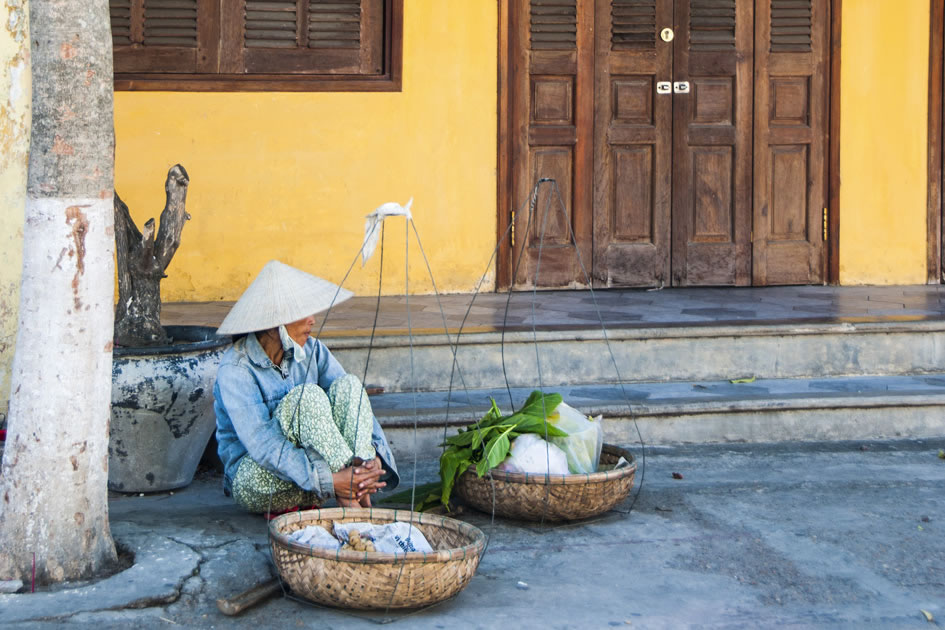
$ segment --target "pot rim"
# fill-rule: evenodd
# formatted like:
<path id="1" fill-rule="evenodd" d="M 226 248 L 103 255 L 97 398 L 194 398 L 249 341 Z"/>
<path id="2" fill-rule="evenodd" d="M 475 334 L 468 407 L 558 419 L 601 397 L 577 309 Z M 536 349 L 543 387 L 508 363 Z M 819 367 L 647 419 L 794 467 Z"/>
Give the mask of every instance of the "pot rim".
<path id="1" fill-rule="evenodd" d="M 232 337 L 228 335 L 219 337 L 216 333 L 217 328 L 212 326 L 163 326 L 164 330 L 176 341 L 167 345 L 143 346 L 134 347 L 124 346 L 114 346 L 113 351 L 113 357 L 118 358 L 148 355 L 180 354 L 186 352 L 202 351 L 224 347 L 232 343 Z"/>

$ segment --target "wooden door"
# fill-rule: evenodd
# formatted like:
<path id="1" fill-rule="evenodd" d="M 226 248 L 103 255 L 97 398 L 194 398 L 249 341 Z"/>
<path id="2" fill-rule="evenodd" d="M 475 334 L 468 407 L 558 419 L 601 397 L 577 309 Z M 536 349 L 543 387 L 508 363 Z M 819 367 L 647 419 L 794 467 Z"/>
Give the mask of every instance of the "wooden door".
<path id="1" fill-rule="evenodd" d="M 753 283 L 759 285 L 823 283 L 825 262 L 824 208 L 827 204 L 826 140 L 827 136 L 827 54 L 828 4 L 826 0 L 758 0 L 755 19 L 754 200 Z"/>
<path id="2" fill-rule="evenodd" d="M 547 288 L 585 285 L 584 269 L 589 275 L 591 266 L 591 227 L 593 84 L 593 0 L 511 0 L 509 28 L 510 66 L 510 117 L 511 209 L 515 211 L 512 280 L 517 287 L 526 288 L 536 285 Z M 534 184 L 542 178 L 555 179 L 560 197 L 560 202 L 551 185 L 543 183 L 536 201 L 529 203 Z"/>
<path id="3" fill-rule="evenodd" d="M 673 125 L 674 129 L 673 171 L 672 284 L 676 286 L 697 285 L 749 285 L 751 280 L 752 64 L 753 32 L 753 0 L 677 0 L 675 10 Z"/>
<path id="4" fill-rule="evenodd" d="M 661 39 L 657 33 L 673 24 L 673 0 L 596 0 L 595 158 L 594 213 L 594 277 L 596 286 L 661 286 L 670 284 L 672 138 L 673 93 L 658 93 L 658 83 L 671 83 L 673 45 Z"/>
<path id="5" fill-rule="evenodd" d="M 827 81 L 826 51 L 829 22 L 827 0 L 509 0 L 509 133 L 510 209 L 516 210 L 512 283 L 519 288 L 581 286 L 589 269 L 594 287 L 804 284 L 823 282 L 825 267 L 821 214 L 826 201 Z M 564 209 L 546 185 L 531 209 L 528 195 L 539 178 L 556 179 Z M 672 28 L 674 37 L 660 37 L 663 28 Z"/>

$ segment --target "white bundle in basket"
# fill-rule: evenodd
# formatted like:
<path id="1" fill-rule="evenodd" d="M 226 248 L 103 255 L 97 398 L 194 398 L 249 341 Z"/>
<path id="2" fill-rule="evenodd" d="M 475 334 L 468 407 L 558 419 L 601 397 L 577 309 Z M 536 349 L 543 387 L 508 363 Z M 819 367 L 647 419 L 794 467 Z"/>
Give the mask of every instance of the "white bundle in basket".
<path id="1" fill-rule="evenodd" d="M 319 525 L 311 525 L 290 533 L 286 536 L 295 543 L 333 550 L 341 549 L 343 545 L 349 543 L 349 533 L 353 530 L 358 531 L 362 540 L 367 540 L 373 543 L 375 551 L 384 553 L 425 552 L 432 553 L 433 549 L 419 529 L 405 522 L 398 521 L 382 525 L 367 522 L 345 523 L 334 523 L 334 535 Z"/>
<path id="2" fill-rule="evenodd" d="M 508 472 L 543 474 L 568 474 L 568 463 L 567 456 L 563 450 L 557 446 L 532 433 L 526 433 L 519 436 L 512 441 L 508 457 L 496 467 L 499 469 Z"/>
<path id="3" fill-rule="evenodd" d="M 334 528 L 335 537 L 343 543 L 349 542 L 349 532 L 356 529 L 362 538 L 372 541 L 377 552 L 388 553 L 421 552 L 433 553 L 433 549 L 419 529 L 406 522 L 398 521 L 381 525 L 366 522 L 346 523 L 335 523 Z"/>
<path id="4" fill-rule="evenodd" d="M 292 532 L 286 536 L 292 541 L 301 544 L 316 547 L 334 550 L 340 549 L 342 544 L 339 540 L 323 527 L 319 525 L 311 525 Z"/>

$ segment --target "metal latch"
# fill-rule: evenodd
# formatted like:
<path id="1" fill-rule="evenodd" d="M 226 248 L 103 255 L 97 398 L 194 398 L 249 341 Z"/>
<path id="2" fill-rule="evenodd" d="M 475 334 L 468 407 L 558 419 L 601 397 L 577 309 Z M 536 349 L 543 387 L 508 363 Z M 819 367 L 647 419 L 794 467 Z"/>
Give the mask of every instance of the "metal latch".
<path id="1" fill-rule="evenodd" d="M 671 82 L 667 81 L 661 81 L 656 83 L 656 88 L 657 94 L 670 94 L 672 91 L 672 86 Z"/>
<path id="2" fill-rule="evenodd" d="M 690 85 L 688 81 L 680 81 L 678 82 L 674 82 L 673 89 L 675 93 L 690 93 Z"/>

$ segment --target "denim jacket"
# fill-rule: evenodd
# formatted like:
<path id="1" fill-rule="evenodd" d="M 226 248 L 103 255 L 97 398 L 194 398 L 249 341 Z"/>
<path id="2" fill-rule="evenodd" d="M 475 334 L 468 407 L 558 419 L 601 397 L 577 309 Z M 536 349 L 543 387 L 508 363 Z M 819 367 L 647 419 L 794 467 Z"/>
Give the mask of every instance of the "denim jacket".
<path id="1" fill-rule="evenodd" d="M 224 492 L 229 496 L 240 460 L 247 454 L 257 463 L 281 479 L 292 482 L 304 490 L 314 492 L 323 502 L 335 494 L 329 466 L 316 452 L 297 447 L 287 440 L 272 414 L 281 400 L 293 387 L 304 382 L 313 383 L 327 391 L 334 380 L 346 373 L 324 344 L 310 336 L 305 344 L 306 360 L 296 362 L 293 350 L 286 351 L 281 365 L 275 365 L 264 351 L 254 333 L 250 333 L 236 341 L 225 354 L 218 369 L 214 390 L 218 452 L 224 466 Z M 375 417 L 371 441 L 382 461 L 385 474 L 380 478 L 387 482 L 387 490 L 399 484 L 399 476 L 387 439 Z"/>

